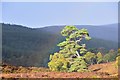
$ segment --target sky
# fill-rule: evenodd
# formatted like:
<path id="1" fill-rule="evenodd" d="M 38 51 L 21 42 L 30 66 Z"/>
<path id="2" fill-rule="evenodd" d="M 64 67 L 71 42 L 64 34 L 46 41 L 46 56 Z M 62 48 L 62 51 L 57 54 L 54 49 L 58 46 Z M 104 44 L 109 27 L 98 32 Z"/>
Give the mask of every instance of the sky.
<path id="1" fill-rule="evenodd" d="M 2 22 L 5 23 L 15 24 L 27 26 L 27 27 L 38 28 L 47 26 L 58 25 L 102 25 L 109 24 L 118 23 L 118 3 L 116 2 L 2 2 Z"/>

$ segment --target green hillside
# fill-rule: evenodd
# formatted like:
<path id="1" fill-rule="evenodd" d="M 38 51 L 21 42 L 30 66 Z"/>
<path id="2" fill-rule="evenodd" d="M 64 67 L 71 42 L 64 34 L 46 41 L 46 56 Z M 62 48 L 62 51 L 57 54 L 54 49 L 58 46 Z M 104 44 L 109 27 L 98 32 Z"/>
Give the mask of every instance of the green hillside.
<path id="1" fill-rule="evenodd" d="M 47 59 L 49 55 L 49 51 L 55 47 L 51 47 L 54 46 L 55 46 L 55 44 L 57 40 L 57 35 L 48 33 L 41 31 L 36 31 L 33 29 L 31 29 L 24 27 L 16 25 L 7 25 L 3 24 L 3 34 L 2 34 L 3 36 L 2 41 L 3 39 L 3 44 L 2 42 L 3 48 L 3 53 L 2 51 L 3 57 L 3 61 L 7 62 L 8 63 L 16 65 L 33 66 L 33 65 L 36 66 L 41 66 L 46 65 L 43 63 L 46 63 L 46 57 Z"/>
<path id="2" fill-rule="evenodd" d="M 21 65 L 22 66 L 47 66 L 48 58 L 49 60 L 49 55 L 57 51 L 60 48 L 56 47 L 57 42 L 58 43 L 65 39 L 62 36 L 61 38 L 60 32 L 58 32 L 55 34 L 54 34 L 50 32 L 45 31 L 44 28 L 36 29 L 29 28 L 19 25 L 2 24 L 2 50 L 3 48 L 2 54 L 3 62 L 11 64 L 17 66 Z M 107 50 L 113 49 L 117 49 L 117 43 L 110 41 L 95 38 L 91 38 L 93 39 L 89 42 L 87 42 L 88 44 L 88 48 L 98 48 L 103 47 Z M 53 28 L 55 28 L 51 26 L 51 31 Z"/>

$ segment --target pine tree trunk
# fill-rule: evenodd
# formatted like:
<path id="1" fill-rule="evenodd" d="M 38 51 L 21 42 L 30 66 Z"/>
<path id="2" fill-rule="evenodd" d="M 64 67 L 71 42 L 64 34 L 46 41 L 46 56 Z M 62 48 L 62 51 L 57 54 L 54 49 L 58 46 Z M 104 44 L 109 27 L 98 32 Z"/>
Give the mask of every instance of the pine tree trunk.
<path id="1" fill-rule="evenodd" d="M 76 52 L 77 56 L 80 57 L 79 53 L 78 52 L 77 50 Z"/>

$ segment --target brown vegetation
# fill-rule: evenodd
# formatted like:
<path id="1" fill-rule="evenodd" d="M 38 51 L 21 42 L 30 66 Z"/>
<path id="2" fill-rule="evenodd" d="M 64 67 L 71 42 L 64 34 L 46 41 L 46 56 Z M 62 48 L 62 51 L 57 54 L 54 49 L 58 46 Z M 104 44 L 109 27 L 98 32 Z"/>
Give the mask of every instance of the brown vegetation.
<path id="1" fill-rule="evenodd" d="M 69 73 L 63 72 L 51 72 L 49 69 L 45 68 L 29 67 L 17 67 L 4 64 L 2 66 L 2 72 L 4 73 L 0 74 L 0 77 L 5 78 L 117 78 L 118 74 L 118 71 L 116 65 L 115 67 L 115 62 L 109 62 L 111 63 L 106 63 L 93 65 L 89 67 L 89 70 L 92 72 L 73 72 Z"/>

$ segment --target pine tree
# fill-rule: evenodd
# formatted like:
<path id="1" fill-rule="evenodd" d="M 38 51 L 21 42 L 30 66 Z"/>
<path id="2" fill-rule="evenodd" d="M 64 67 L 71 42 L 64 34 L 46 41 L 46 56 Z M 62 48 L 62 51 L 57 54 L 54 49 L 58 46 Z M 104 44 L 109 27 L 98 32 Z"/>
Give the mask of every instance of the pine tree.
<path id="1" fill-rule="evenodd" d="M 91 65 L 95 64 L 96 60 L 96 55 L 94 53 L 88 52 L 84 55 L 84 56 L 87 63 Z"/>
<path id="2" fill-rule="evenodd" d="M 57 54 L 57 55 L 56 54 L 56 53 L 52 56 L 55 56 L 56 55 L 57 57 L 58 54 L 58 56 L 55 60 L 54 57 L 52 57 L 50 60 L 51 60 L 48 64 L 48 66 L 51 70 L 56 71 L 54 70 L 58 71 L 62 71 L 63 70 L 63 66 L 66 68 L 65 71 L 70 72 L 79 72 L 86 71 L 87 67 L 87 63 L 85 61 L 84 55 L 85 55 L 87 51 L 86 46 L 86 44 L 83 44 L 82 41 L 85 40 L 89 40 L 92 38 L 88 36 L 90 35 L 89 34 L 86 28 L 85 30 L 84 28 L 79 30 L 80 29 L 78 29 L 74 26 L 65 26 L 63 30 L 61 32 L 62 36 L 65 36 L 66 38 L 66 40 L 62 42 L 57 45 L 58 46 L 60 47 L 60 51 Z M 62 59 L 64 59 L 63 61 L 59 60 L 61 61 L 58 60 L 61 59 L 60 55 L 62 55 Z M 65 64 L 67 65 L 64 66 L 64 64 Z"/>
<path id="3" fill-rule="evenodd" d="M 98 52 L 96 56 L 97 56 L 97 64 L 99 64 L 99 63 L 103 62 L 103 58 L 102 53 Z"/>

